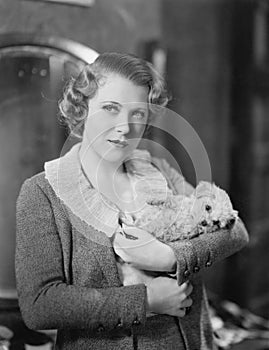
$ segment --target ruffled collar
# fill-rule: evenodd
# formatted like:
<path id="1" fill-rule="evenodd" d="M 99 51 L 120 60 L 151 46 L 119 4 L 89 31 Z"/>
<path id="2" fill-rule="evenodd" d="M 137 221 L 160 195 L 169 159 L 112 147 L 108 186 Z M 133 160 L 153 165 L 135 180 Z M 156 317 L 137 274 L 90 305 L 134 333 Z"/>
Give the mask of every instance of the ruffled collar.
<path id="1" fill-rule="evenodd" d="M 113 235 L 119 224 L 119 216 L 121 212 L 119 208 L 105 196 L 92 186 L 82 169 L 79 157 L 79 150 L 82 143 L 77 143 L 62 157 L 46 162 L 44 166 L 45 176 L 58 197 L 71 211 L 74 214 L 82 220 L 99 231 L 104 232 L 109 238 Z M 165 199 L 169 190 L 165 178 L 159 170 L 153 165 L 150 153 L 146 150 L 142 150 L 136 149 L 125 163 L 125 167 L 130 180 L 137 194 L 143 197 L 147 203 L 155 199 Z"/>

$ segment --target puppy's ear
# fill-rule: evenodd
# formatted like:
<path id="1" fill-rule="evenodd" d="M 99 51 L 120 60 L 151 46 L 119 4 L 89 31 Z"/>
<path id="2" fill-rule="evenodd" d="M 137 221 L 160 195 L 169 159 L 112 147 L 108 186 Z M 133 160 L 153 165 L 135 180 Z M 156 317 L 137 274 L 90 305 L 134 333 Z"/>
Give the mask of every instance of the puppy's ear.
<path id="1" fill-rule="evenodd" d="M 217 187 L 216 195 L 217 201 L 222 204 L 222 206 L 227 208 L 228 209 L 232 210 L 232 204 L 229 196 L 225 190 L 218 188 Z"/>
<path id="2" fill-rule="evenodd" d="M 212 197 L 214 195 L 213 190 L 213 185 L 211 183 L 204 181 L 200 181 L 195 190 L 195 193 L 197 198 L 202 197 Z"/>

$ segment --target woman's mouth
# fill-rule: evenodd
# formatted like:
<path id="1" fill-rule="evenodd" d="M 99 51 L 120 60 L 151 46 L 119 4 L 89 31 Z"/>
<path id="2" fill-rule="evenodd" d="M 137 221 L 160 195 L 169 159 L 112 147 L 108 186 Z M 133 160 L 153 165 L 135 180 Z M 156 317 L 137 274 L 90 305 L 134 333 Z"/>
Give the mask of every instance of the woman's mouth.
<path id="1" fill-rule="evenodd" d="M 125 140 L 120 140 L 117 139 L 113 140 L 108 140 L 109 143 L 113 144 L 113 146 L 117 147 L 122 148 L 126 147 L 128 144 L 129 143 Z"/>

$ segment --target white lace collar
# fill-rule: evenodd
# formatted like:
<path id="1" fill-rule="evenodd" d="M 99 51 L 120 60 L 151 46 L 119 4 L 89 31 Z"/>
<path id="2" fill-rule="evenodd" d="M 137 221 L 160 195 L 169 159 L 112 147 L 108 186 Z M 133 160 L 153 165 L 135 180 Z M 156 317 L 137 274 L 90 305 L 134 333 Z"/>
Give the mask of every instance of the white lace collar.
<path id="1" fill-rule="evenodd" d="M 71 148 L 71 150 L 61 157 L 45 163 L 44 167 L 45 171 L 45 177 L 52 187 L 56 194 L 71 211 L 74 214 L 89 225 L 111 237 L 118 227 L 118 220 L 120 212 L 119 208 L 92 186 L 83 173 L 79 157 L 80 142 Z M 144 195 L 147 201 L 157 197 L 165 198 L 169 190 L 165 179 L 161 172 L 156 169 L 151 163 L 151 157 L 149 152 L 145 150 L 140 150 L 136 149 L 132 154 L 129 160 L 124 163 L 128 174 L 136 186 L 136 191 Z"/>

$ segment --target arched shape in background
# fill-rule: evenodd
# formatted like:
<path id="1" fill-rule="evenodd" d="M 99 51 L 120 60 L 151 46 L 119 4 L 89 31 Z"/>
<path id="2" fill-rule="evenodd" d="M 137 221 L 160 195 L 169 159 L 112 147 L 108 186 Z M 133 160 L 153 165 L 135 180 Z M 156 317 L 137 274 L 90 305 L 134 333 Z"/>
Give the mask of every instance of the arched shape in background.
<path id="1" fill-rule="evenodd" d="M 58 101 L 61 95 L 64 84 L 70 76 L 76 76 L 86 63 L 92 63 L 98 55 L 97 52 L 79 43 L 61 38 L 49 37 L 27 34 L 0 35 L 0 187 L 0 299 L 11 300 L 16 300 L 16 294 L 14 264 L 15 240 L 15 205 L 21 184 L 27 178 L 43 170 L 44 161 L 58 157 L 62 146 L 67 135 L 65 128 L 60 124 L 57 117 L 58 111 Z"/>

